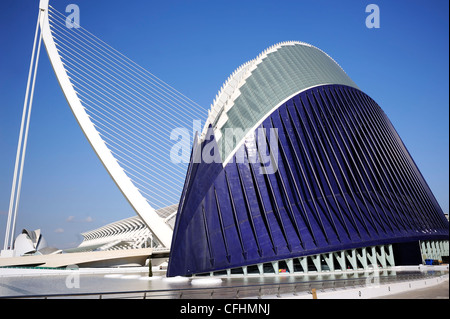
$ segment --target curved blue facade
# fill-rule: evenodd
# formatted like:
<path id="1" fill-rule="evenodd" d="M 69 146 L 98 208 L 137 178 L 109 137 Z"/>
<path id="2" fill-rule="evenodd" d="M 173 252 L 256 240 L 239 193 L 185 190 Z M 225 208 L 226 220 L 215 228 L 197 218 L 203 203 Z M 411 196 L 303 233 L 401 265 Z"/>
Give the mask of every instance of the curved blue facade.
<path id="1" fill-rule="evenodd" d="M 183 192 L 180 200 L 169 260 L 168 276 L 196 274 L 290 258 L 367 246 L 423 240 L 449 239 L 449 224 L 426 182 L 386 115 L 370 97 L 356 88 L 343 85 L 321 85 L 302 92 L 282 104 L 263 121 L 259 128 L 264 128 L 267 136 L 259 137 L 267 141 L 268 149 L 262 150 L 256 141 L 263 130 L 254 130 L 255 139 L 247 139 L 224 168 L 221 162 L 207 163 L 199 156 L 205 148 L 212 149 L 217 146 L 214 137 L 194 146 Z M 276 169 L 270 174 L 260 167 L 265 165 L 248 159 L 251 154 L 260 154 L 267 151 L 275 156 Z M 268 136 L 270 128 L 276 135 Z M 236 157 L 243 153 L 244 161 Z M 275 143 L 268 141 L 275 136 Z"/>

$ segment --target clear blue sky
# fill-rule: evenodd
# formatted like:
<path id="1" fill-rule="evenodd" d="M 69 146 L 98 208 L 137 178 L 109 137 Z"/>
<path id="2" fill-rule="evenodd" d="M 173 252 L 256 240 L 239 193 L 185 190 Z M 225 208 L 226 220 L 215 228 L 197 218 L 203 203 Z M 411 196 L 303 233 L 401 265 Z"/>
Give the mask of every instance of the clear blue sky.
<path id="1" fill-rule="evenodd" d="M 207 109 L 223 82 L 236 67 L 253 58 L 270 45 L 283 41 L 296 40 L 310 43 L 322 49 L 335 59 L 362 90 L 371 96 L 384 110 L 394 125 L 445 212 L 449 211 L 449 6 L 448 0 L 399 1 L 319 0 L 272 1 L 258 0 L 198 1 L 100 0 L 49 0 L 60 13 L 72 2 L 80 7 L 81 25 Z M 49 244 L 61 248 L 73 247 L 81 241 L 80 233 L 135 214 L 116 187 L 87 142 L 67 104 L 49 63 L 46 53 L 42 51 L 38 72 L 17 228 L 41 229 Z M 3 243 L 16 149 L 35 25 L 38 12 L 38 0 L 3 0 L 0 16 L 0 245 Z M 380 9 L 381 24 L 379 29 L 366 29 L 366 5 L 376 3 Z"/>

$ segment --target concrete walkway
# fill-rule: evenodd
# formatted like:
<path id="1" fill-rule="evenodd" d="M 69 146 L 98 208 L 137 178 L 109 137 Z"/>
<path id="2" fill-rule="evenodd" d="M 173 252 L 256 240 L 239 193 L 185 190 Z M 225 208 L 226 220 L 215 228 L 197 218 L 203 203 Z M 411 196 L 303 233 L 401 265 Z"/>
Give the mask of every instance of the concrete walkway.
<path id="1" fill-rule="evenodd" d="M 143 248 L 141 249 L 119 250 L 82 252 L 47 255 L 38 255 L 0 258 L 0 266 L 5 267 L 21 266 L 40 267 L 65 267 L 69 265 L 77 265 L 81 267 L 110 267 L 120 265 L 138 265 L 143 266 L 147 258 L 153 254 L 153 248 Z"/>
<path id="2" fill-rule="evenodd" d="M 348 289 L 341 289 L 333 291 L 329 290 L 323 291 L 317 291 L 317 299 L 434 299 L 449 298 L 449 274 L 448 274 L 437 277 L 429 278 L 406 282 L 392 283 L 380 285 L 371 285 L 364 287 Z M 312 294 L 302 295 L 296 298 L 303 299 L 312 299 Z"/>
<path id="3" fill-rule="evenodd" d="M 375 298 L 373 299 L 449 299 L 449 282 L 448 280 L 439 284 L 429 287 L 414 290 L 410 291 L 383 296 Z"/>

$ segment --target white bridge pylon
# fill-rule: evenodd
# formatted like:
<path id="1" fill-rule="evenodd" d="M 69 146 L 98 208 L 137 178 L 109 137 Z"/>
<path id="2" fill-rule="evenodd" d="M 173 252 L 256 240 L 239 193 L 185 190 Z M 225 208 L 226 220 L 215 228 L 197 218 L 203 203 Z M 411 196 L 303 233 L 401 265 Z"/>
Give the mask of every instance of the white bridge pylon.
<path id="1" fill-rule="evenodd" d="M 111 153 L 86 113 L 83 106 L 74 89 L 64 67 L 59 55 L 51 34 L 48 16 L 48 0 L 41 0 L 39 6 L 41 11 L 40 20 L 40 25 L 43 39 L 47 52 L 61 88 L 71 109 L 83 132 L 101 161 L 123 194 L 139 216 L 143 219 L 146 224 L 152 231 L 163 246 L 170 247 L 172 235 L 172 231 L 168 225 L 159 217 L 155 211 L 140 193 L 130 179 L 125 173 Z"/>
<path id="2" fill-rule="evenodd" d="M 49 5 L 48 0 L 40 0 L 38 20 L 28 83 L 17 156 L 5 242 L 5 250 L 12 246 L 12 241 L 20 187 L 24 154 L 19 157 L 19 149 L 25 148 L 31 108 L 31 101 L 28 106 L 27 98 L 32 101 L 35 77 L 34 73 L 30 97 L 28 98 L 33 61 L 35 54 L 36 39 L 40 29 L 39 42 L 34 69 L 36 73 L 41 39 L 44 43 L 52 66 L 65 97 L 81 129 L 102 163 L 128 202 L 149 228 L 162 247 L 170 248 L 173 231 L 163 218 L 159 217 L 155 210 L 177 203 L 183 186 L 185 171 L 184 167 L 170 162 L 169 152 L 170 130 L 179 127 L 184 127 L 205 111 L 198 105 L 85 30 L 78 32 L 69 31 L 62 15 Z M 14 197 L 16 207 L 11 209 Z M 14 222 L 11 230 L 11 220 L 14 215 Z M 22 144 L 23 135 L 25 140 Z"/>
<path id="3" fill-rule="evenodd" d="M 20 195 L 25 157 L 27 145 L 29 127 L 31 116 L 31 112 L 33 101 L 35 83 L 39 59 L 40 49 L 42 41 L 42 36 L 39 32 L 40 12 L 37 21 L 30 64 L 22 116 L 19 138 L 17 149 L 14 171 L 7 221 L 5 234 L 4 247 L 1 254 L 6 253 L 6 256 L 11 256 L 7 251 L 11 251 L 13 244 L 18 206 L 20 199 Z M 37 51 L 36 49 L 36 45 L 38 42 Z"/>
<path id="4" fill-rule="evenodd" d="M 39 5 L 41 13 L 40 16 L 40 26 L 44 43 L 53 68 L 66 99 L 74 115 L 86 137 L 106 169 L 132 207 L 143 220 L 164 247 L 170 248 L 172 233 L 172 229 L 157 214 L 131 181 L 110 151 L 91 121 L 75 91 L 62 62 L 52 36 L 48 16 L 48 0 L 41 0 Z"/>

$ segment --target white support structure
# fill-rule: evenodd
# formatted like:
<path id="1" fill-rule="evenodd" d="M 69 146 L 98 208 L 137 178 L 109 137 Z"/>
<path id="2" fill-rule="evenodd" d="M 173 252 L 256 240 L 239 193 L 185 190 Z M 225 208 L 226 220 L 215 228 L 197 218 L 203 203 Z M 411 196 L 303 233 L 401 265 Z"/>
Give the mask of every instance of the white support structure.
<path id="1" fill-rule="evenodd" d="M 41 15 L 40 11 L 37 20 L 32 52 L 28 76 L 26 91 L 24 100 L 22 117 L 16 156 L 13 179 L 11 191 L 8 215 L 5 234 L 4 247 L 0 255 L 6 258 L 15 254 L 11 251 L 13 248 L 15 231 L 15 227 L 20 198 L 23 173 L 28 136 L 34 93 L 35 84 L 42 38 L 42 33 L 39 32 L 39 23 Z"/>
<path id="2" fill-rule="evenodd" d="M 442 260 L 444 255 L 445 256 L 449 256 L 449 241 L 447 240 L 430 240 L 426 241 L 421 241 L 420 244 L 421 253 L 423 262 L 427 259 L 438 260 Z"/>
<path id="3" fill-rule="evenodd" d="M 293 259 L 291 258 L 286 260 L 286 264 L 288 268 L 289 273 L 294 273 L 294 270 Z"/>
<path id="4" fill-rule="evenodd" d="M 363 269 L 367 269 L 368 265 L 367 260 L 368 260 L 367 255 L 367 251 L 365 246 L 363 249 L 362 247 L 361 255 L 358 253 L 356 254 L 358 259 L 363 267 Z"/>
<path id="5" fill-rule="evenodd" d="M 304 273 L 307 273 L 308 271 L 308 267 L 307 258 L 309 257 L 300 257 L 299 260 L 300 264 L 302 267 Z"/>
<path id="6" fill-rule="evenodd" d="M 76 93 L 55 45 L 51 31 L 48 16 L 48 0 L 41 0 L 40 5 L 40 26 L 46 49 L 57 78 L 68 103 L 74 115 L 86 137 L 106 169 L 120 190 L 133 208 L 151 230 L 161 244 L 166 248 L 170 248 L 172 236 L 172 231 L 168 225 L 157 214 L 154 209 L 142 195 L 126 174 L 104 141 L 92 122 Z"/>
<path id="7" fill-rule="evenodd" d="M 279 273 L 279 268 L 278 261 L 272 261 L 271 263 L 274 271 L 276 275 L 277 274 Z"/>
<path id="8" fill-rule="evenodd" d="M 431 259 L 437 259 L 436 253 L 434 245 L 434 241 L 428 241 L 427 244 L 428 244 L 430 253 Z"/>
<path id="9" fill-rule="evenodd" d="M 103 250 L 132 249 L 152 247 L 151 248 L 165 249 L 157 240 L 154 240 L 152 231 L 149 229 L 139 216 L 134 216 L 129 218 L 123 219 L 103 226 L 99 228 L 82 233 L 83 240 L 77 248 L 74 248 L 78 251 L 89 251 L 90 249 Z M 177 209 L 177 205 L 173 205 L 156 211 L 161 218 L 165 218 L 166 218 L 168 223 L 172 228 L 175 222 L 174 215 L 169 213 Z M 168 215 L 173 217 L 167 218 L 166 217 Z"/>
<path id="10" fill-rule="evenodd" d="M 319 254 L 317 255 L 315 255 L 311 256 L 311 258 L 313 262 L 317 272 L 321 272 L 322 271 L 321 262 L 321 255 Z"/>
<path id="11" fill-rule="evenodd" d="M 427 256 L 426 245 L 424 241 L 421 241 L 420 243 L 420 247 L 422 259 L 423 261 L 428 258 Z"/>
<path id="12" fill-rule="evenodd" d="M 341 270 L 345 271 L 346 269 L 346 262 L 345 251 L 339 251 L 337 252 L 333 252 L 334 255 L 338 262 L 340 266 Z"/>
<path id="13" fill-rule="evenodd" d="M 345 251 L 345 255 L 350 263 L 351 266 L 353 270 L 357 270 L 356 250 L 356 249 L 353 249 Z"/>
<path id="14" fill-rule="evenodd" d="M 322 255 L 325 260 L 326 263 L 330 271 L 334 271 L 335 269 L 334 264 L 333 253 L 327 253 Z"/>
<path id="15" fill-rule="evenodd" d="M 264 274 L 263 267 L 263 263 L 259 263 L 258 265 L 257 263 L 258 270 L 260 275 L 263 275 Z"/>
<path id="16" fill-rule="evenodd" d="M 438 252 L 439 258 L 441 261 L 443 254 L 444 256 L 443 251 L 443 245 L 442 241 L 438 241 L 437 240 L 436 245 Z"/>
<path id="17" fill-rule="evenodd" d="M 374 246 L 366 248 L 366 252 L 367 258 L 369 262 L 369 265 L 375 266 L 374 267 L 378 265 L 376 255 L 376 247 Z"/>
<path id="18" fill-rule="evenodd" d="M 431 240 L 426 242 L 428 248 L 430 259 L 436 259 L 436 255 L 434 250 L 433 247 L 433 240 L 432 242 Z"/>
<path id="19" fill-rule="evenodd" d="M 383 246 L 382 245 L 380 246 L 376 246 L 376 249 L 380 249 L 380 254 L 375 250 L 376 255 L 377 259 L 380 263 L 383 268 L 386 268 L 387 264 L 386 263 L 386 256 L 385 251 Z"/>
<path id="20" fill-rule="evenodd" d="M 395 263 L 393 249 L 392 244 L 389 244 L 387 245 L 388 253 L 385 253 L 386 257 L 386 260 L 390 267 L 391 265 L 391 267 L 395 266 Z"/>
<path id="21" fill-rule="evenodd" d="M 441 252 L 441 256 L 449 256 L 449 241 L 447 240 L 441 240 L 440 242 L 439 240 Z"/>
<path id="22" fill-rule="evenodd" d="M 315 273 L 334 272 L 338 270 L 345 272 L 363 271 L 384 268 L 395 267 L 394 253 L 392 244 L 358 248 L 318 254 L 280 260 L 256 264 L 251 267 L 257 267 L 259 275 L 278 275 L 280 270 L 280 261 L 283 269 L 285 262 L 289 274 L 296 274 L 300 273 L 304 274 Z M 253 271 L 248 273 L 248 266 L 234 268 L 236 274 L 238 273 L 247 276 L 255 273 Z M 448 241 L 436 241 L 434 247 L 443 247 L 442 251 L 444 251 L 446 245 L 448 252 Z M 315 269 L 314 271 L 308 267 L 309 259 L 311 259 Z M 232 275 L 232 269 L 226 269 L 227 276 Z M 421 243 L 424 253 L 427 246 L 425 242 Z M 215 272 L 215 275 L 220 275 L 224 272 Z M 440 248 L 436 249 L 441 252 Z M 430 242 L 430 247 L 433 246 Z M 337 264 L 335 262 L 336 258 Z"/>

